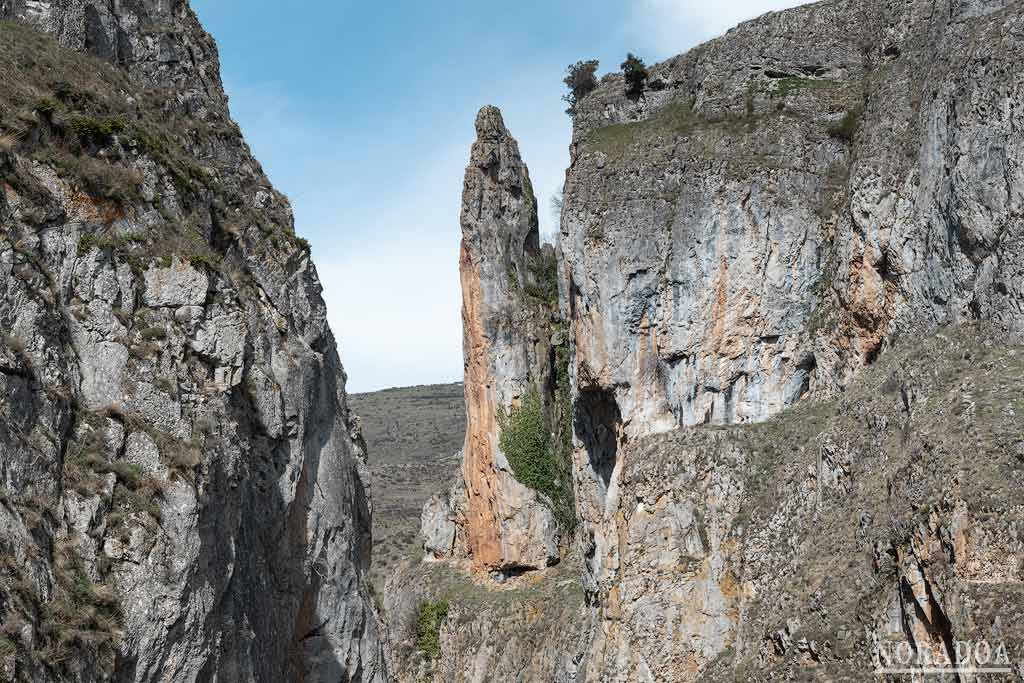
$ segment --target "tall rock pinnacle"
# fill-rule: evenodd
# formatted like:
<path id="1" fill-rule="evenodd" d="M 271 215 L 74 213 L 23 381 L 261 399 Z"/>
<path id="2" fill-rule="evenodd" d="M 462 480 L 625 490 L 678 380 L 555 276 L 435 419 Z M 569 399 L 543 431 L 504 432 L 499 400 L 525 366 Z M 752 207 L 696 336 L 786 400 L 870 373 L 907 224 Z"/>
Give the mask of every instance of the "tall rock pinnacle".
<path id="1" fill-rule="evenodd" d="M 564 384 L 567 373 L 554 370 L 558 337 L 554 323 L 558 309 L 554 248 L 540 245 L 536 201 L 527 169 L 497 107 L 481 108 L 476 120 L 477 137 L 466 172 L 462 202 L 460 271 L 463 295 L 464 361 L 467 428 L 463 452 L 462 481 L 455 485 L 449 501 L 431 500 L 424 509 L 423 526 L 427 549 L 438 556 L 470 556 L 476 568 L 498 573 L 542 568 L 559 561 L 559 539 L 572 516 L 567 435 L 560 430 L 567 405 L 568 389 L 558 395 L 559 375 Z M 555 394 L 567 399 L 560 404 Z M 562 452 L 556 446 L 566 442 Z"/>
<path id="2" fill-rule="evenodd" d="M 535 283 L 535 265 L 540 259 L 537 205 L 527 169 L 521 158 L 516 140 L 509 135 L 497 107 L 483 107 L 476 118 L 477 137 L 465 176 L 462 204 L 460 270 L 463 295 L 464 365 L 468 424 L 464 448 L 463 474 L 468 498 L 467 539 L 474 564 L 483 568 L 544 567 L 558 556 L 556 528 L 551 511 L 538 501 L 535 493 L 516 480 L 499 445 L 499 412 L 518 404 L 543 376 L 548 352 L 540 343 L 537 327 L 545 323 L 543 312 L 529 302 L 524 290 Z"/>

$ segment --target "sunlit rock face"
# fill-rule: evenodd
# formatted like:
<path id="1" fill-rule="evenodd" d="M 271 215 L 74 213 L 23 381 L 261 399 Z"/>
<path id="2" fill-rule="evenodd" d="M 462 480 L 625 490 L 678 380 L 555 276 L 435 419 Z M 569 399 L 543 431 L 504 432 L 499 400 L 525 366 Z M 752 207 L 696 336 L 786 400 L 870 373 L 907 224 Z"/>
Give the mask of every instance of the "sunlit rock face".
<path id="1" fill-rule="evenodd" d="M 571 293 L 570 301 L 580 390 L 613 392 L 627 434 L 639 435 L 682 426 L 752 422 L 767 419 L 811 392 L 833 390 L 902 334 L 941 323 L 976 318 L 993 319 L 1018 332 L 1024 325 L 1020 302 L 1022 170 L 1018 141 L 1020 78 L 1010 65 L 1020 49 L 1014 4 L 947 1 L 937 23 L 931 2 L 876 2 L 862 19 L 859 2 L 820 3 L 766 16 L 654 68 L 641 99 L 627 99 L 620 77 L 612 76 L 577 107 L 562 229 Z"/>
<path id="2" fill-rule="evenodd" d="M 782 487 L 774 498 L 749 497 L 745 472 L 774 441 L 743 442 L 743 431 L 804 403 L 842 395 L 861 372 L 899 345 L 912 345 L 942 325 L 982 320 L 1017 338 L 1024 332 L 1024 138 L 1024 77 L 1016 66 L 1024 51 L 1024 16 L 1019 3 L 969 1 L 824 2 L 764 16 L 652 69 L 641 97 L 629 99 L 621 75 L 611 75 L 577 105 L 561 227 L 564 306 L 573 345 L 577 509 L 583 524 L 584 582 L 604 617 L 588 672 L 602 680 L 697 680 L 709 670 L 731 677 L 742 647 L 756 665 L 791 666 L 801 656 L 809 666 L 826 659 L 783 622 L 762 633 L 742 632 L 751 608 L 768 624 L 775 583 L 745 567 L 772 565 L 790 551 L 766 529 L 749 532 L 743 506 L 765 507 L 783 527 L 798 519 L 798 491 Z M 915 579 L 913 564 L 941 562 L 933 548 L 912 561 L 910 535 L 878 541 L 895 552 L 915 600 L 940 578 Z M 888 605 L 865 608 L 871 619 L 907 620 L 919 648 L 945 628 Z M 856 459 L 862 451 L 805 439 L 797 431 L 783 434 L 797 451 L 821 449 L 824 458 Z M 970 617 L 947 599 L 942 606 L 961 633 Z M 806 520 L 793 527 L 793 544 L 817 537 Z M 871 424 L 876 439 L 898 427 L 891 415 Z M 1012 462 L 1010 446 L 989 444 L 994 462 Z M 945 517 L 920 534 L 955 535 Z M 817 470 L 814 486 L 828 488 L 838 474 Z M 899 581 L 884 578 L 885 594 L 899 603 Z M 723 426 L 742 437 L 739 443 L 713 436 Z M 838 550 L 850 563 L 863 548 Z M 896 488 L 914 486 L 893 474 Z M 832 583 L 822 593 L 840 595 Z"/>
<path id="3" fill-rule="evenodd" d="M 0 581 L 1 679 L 33 681 L 385 681 L 376 615 L 364 579 L 370 556 L 370 511 L 362 442 L 347 406 L 344 377 L 309 251 L 294 234 L 290 205 L 270 185 L 228 115 L 214 44 L 185 2 L 2 1 L 3 65 L 0 160 L 0 445 L 3 493 Z"/>
<path id="4" fill-rule="evenodd" d="M 550 373 L 550 306 L 534 299 L 527 291 L 537 285 L 542 254 L 539 240 L 536 198 L 516 142 L 508 132 L 497 107 L 483 107 L 476 118 L 477 137 L 465 175 L 461 220 L 463 236 L 460 257 L 463 304 L 465 387 L 468 419 L 462 469 L 466 495 L 465 528 L 466 550 L 477 568 L 500 571 L 543 568 L 558 560 L 558 531 L 551 511 L 532 490 L 517 481 L 499 445 L 500 433 L 499 416 L 522 402 L 529 391 L 544 392 Z"/>

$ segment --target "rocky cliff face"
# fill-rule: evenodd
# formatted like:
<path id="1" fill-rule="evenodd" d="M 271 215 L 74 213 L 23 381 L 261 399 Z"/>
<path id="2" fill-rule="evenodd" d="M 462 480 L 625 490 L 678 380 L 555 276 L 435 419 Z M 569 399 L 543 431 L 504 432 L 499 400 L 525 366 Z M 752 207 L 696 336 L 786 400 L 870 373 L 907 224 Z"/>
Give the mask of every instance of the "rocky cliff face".
<path id="1" fill-rule="evenodd" d="M 3 454 L 0 664 L 6 681 L 384 680 L 376 621 L 363 580 L 370 557 L 369 500 L 364 485 L 363 447 L 346 405 L 345 378 L 326 319 L 321 289 L 306 246 L 295 237 L 288 202 L 271 187 L 228 115 L 214 46 L 185 2 L 24 2 L 0 1 L 0 60 L 5 77 L 0 89 L 0 321 L 0 444 Z"/>
<path id="2" fill-rule="evenodd" d="M 959 326 L 888 351 L 836 401 L 810 401 L 764 424 L 678 431 L 636 439 L 624 449 L 619 494 L 605 524 L 618 534 L 607 549 L 597 590 L 598 620 L 580 679 L 598 681 L 862 681 L 883 678 L 875 669 L 913 668 L 929 661 L 947 669 L 984 664 L 1007 671 L 995 680 L 1018 681 L 1024 676 L 1024 633 L 1019 626 L 1024 545 L 1019 489 L 1024 473 L 1021 393 L 1024 347 L 987 327 Z M 981 641 L 1004 651 L 999 664 L 989 655 L 976 656 Z"/>
<path id="3" fill-rule="evenodd" d="M 537 203 L 525 164 L 496 107 L 483 107 L 476 120 L 477 139 L 472 148 L 464 184 L 461 221 L 463 236 L 460 259 L 462 287 L 467 425 L 462 464 L 462 481 L 456 483 L 447 499 L 435 498 L 424 509 L 423 527 L 428 551 L 437 556 L 469 556 L 477 568 L 503 573 L 547 567 L 559 560 L 560 529 L 553 510 L 567 501 L 547 485 L 553 474 L 547 468 L 554 454 L 552 443 L 563 433 L 557 399 L 556 346 L 560 345 L 554 326 L 559 311 L 554 249 L 539 244 Z M 518 431 L 543 451 L 542 462 L 517 462 L 504 435 Z"/>
<path id="4" fill-rule="evenodd" d="M 917 327 L 974 318 L 992 319 L 1015 331 L 1024 328 L 1017 277 L 1021 269 L 1020 74 L 1012 66 L 1020 55 L 1020 12 L 1013 2 L 822 2 L 763 17 L 653 69 L 645 92 L 635 102 L 625 95 L 621 77 L 613 76 L 577 107 L 562 230 L 570 283 L 578 384 L 582 395 L 614 405 L 628 436 L 663 431 L 679 426 L 759 421 L 779 412 L 810 392 L 834 390 L 899 336 Z"/>
<path id="5" fill-rule="evenodd" d="M 509 626 L 504 652 L 519 652 L 518 637 L 575 648 L 569 661 L 542 670 L 545 680 L 631 681 L 868 680 L 877 669 L 931 661 L 971 668 L 964 643 L 1002 645 L 1005 680 L 1024 680 L 1024 632 L 1014 626 L 1024 583 L 1019 488 L 1022 475 L 1021 335 L 1024 331 L 1024 166 L 1024 79 L 1016 66 L 1024 50 L 1024 14 L 1020 3 L 974 0 L 904 2 L 835 0 L 768 15 L 652 69 L 642 94 L 629 98 L 621 76 L 609 76 L 575 107 L 573 145 L 562 220 L 561 303 L 571 338 L 575 492 L 586 607 L 564 642 L 542 620 L 528 636 Z M 489 636 L 472 637 L 445 622 L 435 680 L 473 680 L 473 653 L 494 653 Z M 474 625 L 501 612 L 476 610 Z"/>
<path id="6" fill-rule="evenodd" d="M 1024 264 L 1022 136 L 1024 81 L 1015 65 L 1024 50 L 1024 15 L 1018 2 L 886 2 L 823 2 L 763 17 L 652 69 L 645 90 L 635 101 L 626 96 L 621 76 L 610 76 L 577 107 L 562 226 L 575 382 L 577 506 L 587 531 L 588 583 L 612 618 L 605 635 L 621 647 L 655 654 L 656 643 L 641 646 L 619 627 L 619 608 L 650 617 L 636 597 L 661 583 L 633 575 L 650 551 L 630 556 L 627 539 L 642 532 L 631 518 L 636 495 L 630 474 L 650 456 L 636 450 L 639 439 L 684 427 L 761 422 L 807 398 L 832 396 L 899 339 L 909 342 L 937 325 L 981 318 L 1018 335 L 1024 330 L 1020 274 Z M 677 634 L 703 633 L 700 645 L 669 650 L 689 667 L 683 681 L 698 675 L 733 623 L 741 622 L 748 597 L 715 548 L 730 542 L 723 528 L 677 541 L 709 562 L 695 580 L 678 585 L 698 601 L 679 605 Z M 709 486 L 706 500 L 677 511 L 680 534 L 693 514 L 709 519 L 742 500 L 737 481 L 718 481 L 724 470 L 714 468 L 711 480 L 692 470 L 680 487 Z M 650 660 L 635 659 L 628 680 L 666 680 Z"/>

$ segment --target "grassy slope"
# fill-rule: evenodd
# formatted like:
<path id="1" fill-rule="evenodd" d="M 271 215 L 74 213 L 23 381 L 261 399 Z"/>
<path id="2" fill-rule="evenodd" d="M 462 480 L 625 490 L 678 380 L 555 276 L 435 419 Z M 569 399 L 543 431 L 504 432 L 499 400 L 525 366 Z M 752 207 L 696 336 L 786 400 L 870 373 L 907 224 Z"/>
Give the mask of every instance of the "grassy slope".
<path id="1" fill-rule="evenodd" d="M 458 466 L 457 454 L 462 447 L 465 429 L 465 410 L 462 384 L 447 384 L 392 389 L 350 396 L 350 406 L 361 418 L 368 447 L 373 486 L 374 514 L 373 518 L 374 554 L 372 580 L 380 588 L 396 561 L 418 551 L 420 547 L 418 535 L 422 505 L 432 495 L 447 489 Z"/>

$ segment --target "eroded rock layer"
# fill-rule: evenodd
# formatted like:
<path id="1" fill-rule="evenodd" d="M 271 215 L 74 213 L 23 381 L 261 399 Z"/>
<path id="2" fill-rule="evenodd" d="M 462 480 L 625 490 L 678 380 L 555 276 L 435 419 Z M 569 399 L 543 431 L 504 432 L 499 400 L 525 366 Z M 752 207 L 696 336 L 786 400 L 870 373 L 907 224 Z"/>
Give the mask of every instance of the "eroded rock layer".
<path id="1" fill-rule="evenodd" d="M 370 553 L 369 513 L 361 439 L 346 408 L 345 378 L 326 319 L 321 288 L 307 248 L 294 234 L 290 206 L 269 184 L 228 115 L 214 46 L 185 2 L 0 2 L 0 188 L 0 433 L 3 535 L 0 539 L 0 679 L 26 681 L 383 681 L 376 617 L 364 581 Z"/>
<path id="2" fill-rule="evenodd" d="M 600 559 L 605 570 L 596 585 L 599 620 L 580 680 L 628 682 L 695 681 L 860 681 L 886 679 L 876 669 L 947 669 L 970 669 L 978 665 L 976 646 L 1002 651 L 1000 665 L 983 650 L 994 680 L 1019 681 L 1024 673 L 1024 632 L 1017 618 L 1024 606 L 1024 520 L 1019 493 L 1024 480 L 1024 405 L 1021 400 L 1024 348 L 987 327 L 958 326 L 890 350 L 836 401 L 810 401 L 766 423 L 715 429 L 684 430 L 640 438 L 629 445 L 616 501 L 608 519 L 618 537 Z"/>

